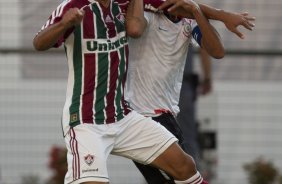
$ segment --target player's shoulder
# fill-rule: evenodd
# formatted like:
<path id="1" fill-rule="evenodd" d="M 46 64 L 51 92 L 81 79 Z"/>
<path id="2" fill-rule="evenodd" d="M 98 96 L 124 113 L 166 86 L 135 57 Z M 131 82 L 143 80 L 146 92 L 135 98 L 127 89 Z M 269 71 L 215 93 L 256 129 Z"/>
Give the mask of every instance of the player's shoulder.
<path id="1" fill-rule="evenodd" d="M 148 21 L 152 19 L 154 19 L 154 16 L 156 18 L 162 14 L 155 13 L 150 11 L 144 11 L 144 16 L 147 20 Z"/>
<path id="2" fill-rule="evenodd" d="M 95 0 L 65 0 L 63 1 L 67 3 L 71 5 L 70 6 L 74 7 L 81 8 L 86 5 L 88 5 L 92 3 L 95 3 Z"/>

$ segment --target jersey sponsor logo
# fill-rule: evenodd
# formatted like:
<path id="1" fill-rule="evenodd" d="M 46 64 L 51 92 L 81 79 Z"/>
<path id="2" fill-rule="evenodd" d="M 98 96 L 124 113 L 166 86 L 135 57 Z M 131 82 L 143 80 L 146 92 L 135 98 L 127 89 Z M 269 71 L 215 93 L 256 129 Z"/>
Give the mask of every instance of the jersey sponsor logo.
<path id="1" fill-rule="evenodd" d="M 85 42 L 85 46 L 84 46 L 86 50 L 84 51 L 89 52 L 105 52 L 117 50 L 118 48 L 122 47 L 128 43 L 127 38 L 126 36 L 123 36 L 116 40 L 109 40 L 111 39 L 103 40 L 104 39 L 98 40 L 86 40 Z"/>
<path id="2" fill-rule="evenodd" d="M 84 160 L 87 165 L 90 166 L 94 161 L 94 155 L 93 155 L 87 154 L 89 155 L 84 156 Z"/>

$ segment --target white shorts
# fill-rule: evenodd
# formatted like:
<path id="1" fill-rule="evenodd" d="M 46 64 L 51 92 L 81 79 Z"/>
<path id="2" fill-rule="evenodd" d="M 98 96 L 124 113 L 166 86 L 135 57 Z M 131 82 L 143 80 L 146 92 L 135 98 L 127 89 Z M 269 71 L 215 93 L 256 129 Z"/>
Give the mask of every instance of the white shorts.
<path id="1" fill-rule="evenodd" d="M 172 144 L 178 140 L 167 130 L 163 126 L 149 118 L 141 115 L 134 111 L 133 111 L 124 118 L 116 123 L 100 125 L 86 124 L 82 124 L 70 129 L 65 138 L 68 151 L 67 157 L 68 163 L 68 171 L 65 178 L 65 184 L 78 184 L 82 182 L 96 181 L 103 182 L 109 182 L 109 179 L 107 169 L 107 161 L 109 154 L 113 154 L 125 157 L 144 164 L 149 164 L 153 161 Z"/>

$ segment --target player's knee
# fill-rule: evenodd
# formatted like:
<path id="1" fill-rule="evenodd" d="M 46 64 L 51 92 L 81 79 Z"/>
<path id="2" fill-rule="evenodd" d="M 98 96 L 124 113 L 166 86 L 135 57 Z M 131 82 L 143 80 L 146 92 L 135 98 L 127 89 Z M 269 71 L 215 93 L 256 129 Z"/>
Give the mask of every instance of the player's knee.
<path id="1" fill-rule="evenodd" d="M 179 166 L 175 168 L 175 174 L 174 178 L 177 180 L 186 180 L 186 179 L 191 177 L 195 175 L 197 172 L 196 166 L 194 161 L 193 158 L 187 155 L 185 159 L 183 160 Z"/>

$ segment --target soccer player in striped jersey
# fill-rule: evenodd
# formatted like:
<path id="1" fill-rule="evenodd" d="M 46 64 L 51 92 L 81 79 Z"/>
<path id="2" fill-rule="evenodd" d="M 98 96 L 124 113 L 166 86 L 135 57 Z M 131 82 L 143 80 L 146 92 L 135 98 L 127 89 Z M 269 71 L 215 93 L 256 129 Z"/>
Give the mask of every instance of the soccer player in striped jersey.
<path id="1" fill-rule="evenodd" d="M 149 10 L 145 12 L 145 16 L 147 23 L 146 29 L 141 37 L 137 39 L 129 39 L 129 60 L 128 79 L 126 85 L 126 99 L 133 109 L 145 116 L 150 117 L 164 126 L 178 138 L 181 146 L 183 139 L 181 129 L 179 128 L 175 118 L 179 111 L 178 105 L 183 76 L 183 72 L 189 45 L 192 38 L 213 57 L 220 58 L 223 56 L 222 49 L 217 50 L 212 47 L 222 48 L 219 38 L 213 28 L 209 23 L 198 18 L 195 20 L 184 18 L 178 18 L 165 10 L 163 14 L 158 12 L 158 6 L 164 2 L 160 0 L 145 0 L 145 9 Z M 246 13 L 241 14 L 214 9 L 206 5 L 200 5 L 207 17 L 220 20 L 225 24 L 228 29 L 243 39 L 243 34 L 237 30 L 238 25 L 243 25 L 246 29 L 251 29 L 254 25 L 250 22 L 255 18 L 249 17 Z M 172 177 L 157 169 L 149 166 L 134 162 L 149 184 L 165 184 L 176 183 Z M 190 13 L 191 11 L 184 8 L 180 11 L 175 11 L 175 13 L 183 12 Z M 192 15 L 182 14 L 184 16 L 190 17 Z M 183 8 L 184 3 L 177 8 Z M 189 7 L 194 5 L 187 3 Z M 182 3 L 180 0 L 176 3 Z"/>
<path id="2" fill-rule="evenodd" d="M 41 51 L 64 44 L 69 70 L 65 105 L 63 110 L 62 125 L 67 149 L 68 171 L 65 177 L 65 183 L 77 184 L 81 183 L 94 184 L 109 183 L 109 179 L 106 164 L 109 153 L 125 157 L 144 164 L 150 164 L 167 172 L 179 183 L 198 184 L 205 183 L 196 168 L 193 159 L 178 146 L 176 138 L 170 132 L 150 118 L 141 115 L 127 106 L 124 99 L 124 88 L 126 80 L 128 60 L 128 43 L 127 36 L 136 37 L 140 36 L 145 29 L 147 23 L 143 15 L 143 0 L 131 0 L 125 18 L 119 5 L 112 0 L 65 0 L 53 12 L 46 23 L 34 38 L 33 43 L 35 49 Z M 190 12 L 202 21 L 207 22 L 199 10 Z M 219 39 L 212 33 L 215 43 L 218 46 Z M 222 52 L 222 45 L 218 48 Z"/>

